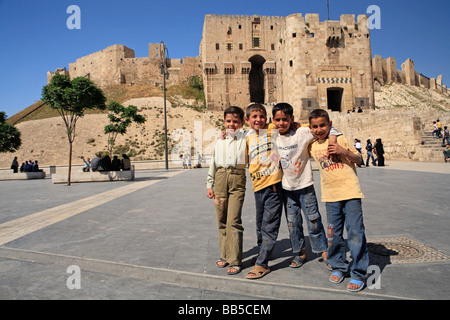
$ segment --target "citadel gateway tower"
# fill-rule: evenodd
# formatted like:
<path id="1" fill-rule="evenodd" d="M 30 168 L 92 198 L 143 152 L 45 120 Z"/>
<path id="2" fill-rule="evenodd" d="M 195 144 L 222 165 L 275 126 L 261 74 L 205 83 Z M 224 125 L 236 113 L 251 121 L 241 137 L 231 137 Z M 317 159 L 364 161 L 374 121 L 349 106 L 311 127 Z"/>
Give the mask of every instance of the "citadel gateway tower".
<path id="1" fill-rule="evenodd" d="M 230 105 L 246 106 L 252 102 L 270 104 L 283 101 L 292 104 L 296 112 L 296 116 L 303 119 L 313 109 L 322 108 L 334 111 L 345 111 L 357 107 L 364 109 L 374 108 L 372 57 L 369 29 L 367 25 L 367 15 L 360 15 L 355 22 L 355 15 L 342 15 L 339 21 L 329 21 L 319 22 L 319 14 L 293 14 L 286 17 L 209 15 L 205 16 L 200 50 L 207 107 L 214 109 L 223 109 Z"/>

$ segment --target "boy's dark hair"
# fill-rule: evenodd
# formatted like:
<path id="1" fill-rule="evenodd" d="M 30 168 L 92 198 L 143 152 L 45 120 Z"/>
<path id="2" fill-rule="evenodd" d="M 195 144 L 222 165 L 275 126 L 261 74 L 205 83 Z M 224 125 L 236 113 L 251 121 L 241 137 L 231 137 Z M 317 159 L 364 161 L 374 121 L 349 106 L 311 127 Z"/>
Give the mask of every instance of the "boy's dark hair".
<path id="1" fill-rule="evenodd" d="M 245 113 L 243 109 L 237 106 L 229 106 L 224 112 L 224 118 L 226 118 L 226 115 L 229 114 L 233 114 L 237 115 L 242 122 L 244 122 L 244 119 Z"/>
<path id="2" fill-rule="evenodd" d="M 280 111 L 284 113 L 286 115 L 292 117 L 293 115 L 293 108 L 290 104 L 282 102 L 283 103 L 278 103 L 273 107 L 272 111 L 272 115 L 275 116 L 276 112 Z"/>
<path id="3" fill-rule="evenodd" d="M 252 111 L 263 111 L 267 117 L 267 112 L 265 108 L 262 104 L 258 103 L 251 103 L 246 109 L 246 116 L 248 119 Z"/>
<path id="4" fill-rule="evenodd" d="M 327 111 L 323 109 L 316 109 L 312 111 L 309 116 L 309 122 L 311 122 L 311 119 L 315 119 L 317 118 L 324 117 L 329 123 L 330 119 Z"/>

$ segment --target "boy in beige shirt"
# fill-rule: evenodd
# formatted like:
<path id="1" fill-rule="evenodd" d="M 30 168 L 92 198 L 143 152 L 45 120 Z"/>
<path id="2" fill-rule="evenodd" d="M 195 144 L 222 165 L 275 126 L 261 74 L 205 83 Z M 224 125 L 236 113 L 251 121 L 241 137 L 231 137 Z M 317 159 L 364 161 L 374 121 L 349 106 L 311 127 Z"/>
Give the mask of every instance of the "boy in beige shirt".
<path id="1" fill-rule="evenodd" d="M 344 136 L 338 136 L 337 140 L 338 144 L 329 144 L 328 137 L 332 124 L 326 111 L 322 109 L 315 109 L 309 116 L 310 127 L 314 136 L 318 139 L 310 145 L 310 151 L 318 165 L 320 172 L 322 201 L 326 203 L 327 217 L 327 231 L 328 243 L 327 260 L 333 270 L 329 280 L 334 283 L 341 283 L 350 270 L 351 279 L 347 287 L 349 291 L 355 292 L 363 289 L 369 262 L 369 258 L 363 221 L 361 200 L 364 196 L 361 190 L 355 167 L 363 161 L 360 154 Z M 345 226 L 348 237 L 347 242 L 353 261 L 351 268 L 346 260 L 346 247 L 343 235 Z M 331 159 L 327 156 L 327 150 L 335 158 Z"/>
<path id="2" fill-rule="evenodd" d="M 244 123 L 244 110 L 239 107 L 233 106 L 228 108 L 224 112 L 224 122 L 227 133 L 223 140 L 218 140 L 216 143 L 209 168 L 207 180 L 207 198 L 214 199 L 219 235 L 219 246 L 221 257 L 216 261 L 216 265 L 221 268 L 228 266 L 227 275 L 233 275 L 239 273 L 242 267 L 243 231 L 242 221 L 241 217 L 246 188 L 246 176 L 245 169 L 247 161 L 246 137 L 245 132 L 240 129 Z"/>

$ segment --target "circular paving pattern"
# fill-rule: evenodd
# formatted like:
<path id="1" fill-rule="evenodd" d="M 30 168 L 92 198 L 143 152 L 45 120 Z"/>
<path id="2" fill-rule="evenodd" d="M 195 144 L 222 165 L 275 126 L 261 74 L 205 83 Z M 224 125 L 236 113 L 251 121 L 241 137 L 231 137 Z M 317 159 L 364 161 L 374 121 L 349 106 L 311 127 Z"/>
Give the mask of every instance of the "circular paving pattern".
<path id="1" fill-rule="evenodd" d="M 374 239 L 368 241 L 368 247 L 371 264 L 417 263 L 422 262 L 449 261 L 450 257 L 447 255 L 437 250 L 411 239 L 407 237 L 398 237 L 394 238 Z"/>

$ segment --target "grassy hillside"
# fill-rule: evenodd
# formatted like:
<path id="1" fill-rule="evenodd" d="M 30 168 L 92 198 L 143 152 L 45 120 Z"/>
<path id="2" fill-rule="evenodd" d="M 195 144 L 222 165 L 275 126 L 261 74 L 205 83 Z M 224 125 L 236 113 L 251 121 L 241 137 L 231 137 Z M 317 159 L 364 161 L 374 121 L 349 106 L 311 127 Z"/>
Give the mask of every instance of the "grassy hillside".
<path id="1" fill-rule="evenodd" d="M 205 110 L 204 101 L 204 95 L 202 91 L 202 85 L 195 81 L 190 80 L 180 84 L 166 86 L 166 98 L 175 106 L 189 106 L 199 111 Z M 102 88 L 108 103 L 112 101 L 116 101 L 122 104 L 127 101 L 136 98 L 159 97 L 163 97 L 163 91 L 161 86 L 157 84 L 152 84 L 145 83 L 141 84 L 135 84 L 130 86 L 126 84 L 106 87 Z M 8 123 L 15 124 L 26 121 L 37 120 L 59 116 L 58 112 L 52 109 L 42 101 L 36 101 L 35 103 L 14 115 L 7 120 Z M 90 110 L 85 114 L 90 114 L 107 113 L 107 111 L 94 110 Z M 195 99 L 194 105 L 188 105 L 182 101 L 191 99 Z"/>

